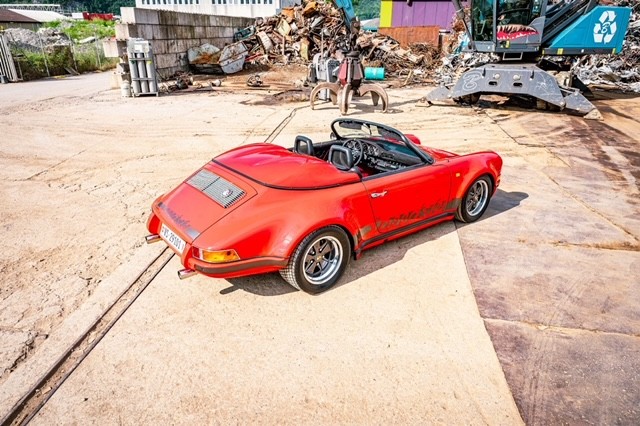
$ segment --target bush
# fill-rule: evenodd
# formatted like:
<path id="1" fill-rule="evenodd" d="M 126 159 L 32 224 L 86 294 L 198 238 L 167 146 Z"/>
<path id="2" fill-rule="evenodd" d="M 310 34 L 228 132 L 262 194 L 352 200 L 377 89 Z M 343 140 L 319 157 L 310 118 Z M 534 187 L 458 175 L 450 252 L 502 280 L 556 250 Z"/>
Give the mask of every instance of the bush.
<path id="1" fill-rule="evenodd" d="M 100 41 L 83 44 L 75 44 L 78 40 L 82 40 L 91 37 L 95 37 L 99 40 L 115 35 L 115 22 L 97 20 L 95 21 L 58 21 L 47 23 L 44 27 L 54 29 L 67 35 L 74 45 L 70 46 L 51 46 L 45 47 L 44 54 L 41 50 L 36 52 L 21 48 L 12 48 L 13 54 L 24 80 L 30 80 L 52 76 L 68 74 L 69 68 L 81 73 L 99 70 L 105 70 L 114 68 L 118 61 L 117 57 L 106 59 Z"/>
<path id="2" fill-rule="evenodd" d="M 14 58 L 18 66 L 22 73 L 23 80 L 31 80 L 48 77 L 47 66 L 51 76 L 64 75 L 69 74 L 68 69 L 73 69 L 80 73 L 89 72 L 97 70 L 103 71 L 114 68 L 118 61 L 117 58 L 105 58 L 101 46 L 97 52 L 94 42 L 86 45 L 64 46 L 56 46 L 45 49 L 46 56 L 41 52 L 31 52 L 27 50 L 23 50 L 13 51 Z"/>
<path id="3" fill-rule="evenodd" d="M 77 41 L 85 39 L 89 37 L 96 37 L 99 39 L 107 38 L 115 36 L 115 22 L 101 20 L 83 21 L 56 21 L 45 24 L 45 27 L 54 28 L 64 33 L 72 40 Z"/>

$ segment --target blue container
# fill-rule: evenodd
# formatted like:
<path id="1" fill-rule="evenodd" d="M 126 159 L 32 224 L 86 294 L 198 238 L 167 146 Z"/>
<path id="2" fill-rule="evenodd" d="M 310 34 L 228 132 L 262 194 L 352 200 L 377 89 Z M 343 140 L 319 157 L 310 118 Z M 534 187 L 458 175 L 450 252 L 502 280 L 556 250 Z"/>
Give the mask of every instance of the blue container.
<path id="1" fill-rule="evenodd" d="M 385 76 L 385 69 L 382 67 L 365 67 L 364 72 L 365 79 L 370 80 L 384 80 Z"/>

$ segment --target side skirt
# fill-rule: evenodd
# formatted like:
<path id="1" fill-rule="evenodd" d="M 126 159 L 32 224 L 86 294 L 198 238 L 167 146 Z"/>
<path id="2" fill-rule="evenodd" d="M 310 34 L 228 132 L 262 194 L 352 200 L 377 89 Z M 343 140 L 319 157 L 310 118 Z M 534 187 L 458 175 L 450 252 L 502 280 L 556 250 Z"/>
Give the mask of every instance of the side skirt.
<path id="1" fill-rule="evenodd" d="M 354 251 L 355 258 L 357 259 L 361 256 L 361 252 L 372 246 L 378 245 L 391 240 L 399 238 L 406 235 L 420 230 L 444 221 L 454 219 L 454 212 L 448 212 L 410 225 L 379 235 L 363 242 L 358 249 Z"/>

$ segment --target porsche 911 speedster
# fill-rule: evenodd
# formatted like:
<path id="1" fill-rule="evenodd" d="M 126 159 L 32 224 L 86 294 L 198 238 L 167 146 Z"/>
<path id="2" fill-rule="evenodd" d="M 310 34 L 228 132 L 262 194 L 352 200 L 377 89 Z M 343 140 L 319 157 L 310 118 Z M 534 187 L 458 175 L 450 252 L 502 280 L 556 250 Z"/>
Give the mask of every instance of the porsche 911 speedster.
<path id="1" fill-rule="evenodd" d="M 332 123 L 330 140 L 317 144 L 304 136 L 296 137 L 293 149 L 265 143 L 241 146 L 215 157 L 174 189 L 153 202 L 149 220 L 147 242 L 163 241 L 179 255 L 184 268 L 177 273 L 181 279 L 198 273 L 214 277 L 229 278 L 276 271 L 293 287 L 314 294 L 327 290 L 339 280 L 351 258 L 358 259 L 365 250 L 447 220 L 473 222 L 482 216 L 500 182 L 502 158 L 490 151 L 461 155 L 422 146 L 418 138 L 381 124 L 349 118 L 339 118 Z"/>

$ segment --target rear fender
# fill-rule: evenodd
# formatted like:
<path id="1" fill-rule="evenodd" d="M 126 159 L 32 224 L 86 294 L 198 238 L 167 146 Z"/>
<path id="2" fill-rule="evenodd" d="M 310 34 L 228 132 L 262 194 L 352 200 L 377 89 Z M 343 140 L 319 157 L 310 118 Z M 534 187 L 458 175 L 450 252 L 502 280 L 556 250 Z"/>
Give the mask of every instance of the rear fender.
<path id="1" fill-rule="evenodd" d="M 310 233 L 327 226 L 339 226 L 345 230 L 352 242 L 352 250 L 356 249 L 363 237 L 369 237 L 368 233 L 374 232 L 374 219 L 367 196 L 361 183 L 327 189 L 298 191 L 269 189 L 250 200 L 240 209 L 222 219 L 203 233 L 194 243 L 198 247 L 214 250 L 235 249 L 242 259 L 257 257 L 268 257 L 289 258 L 300 242 Z"/>

